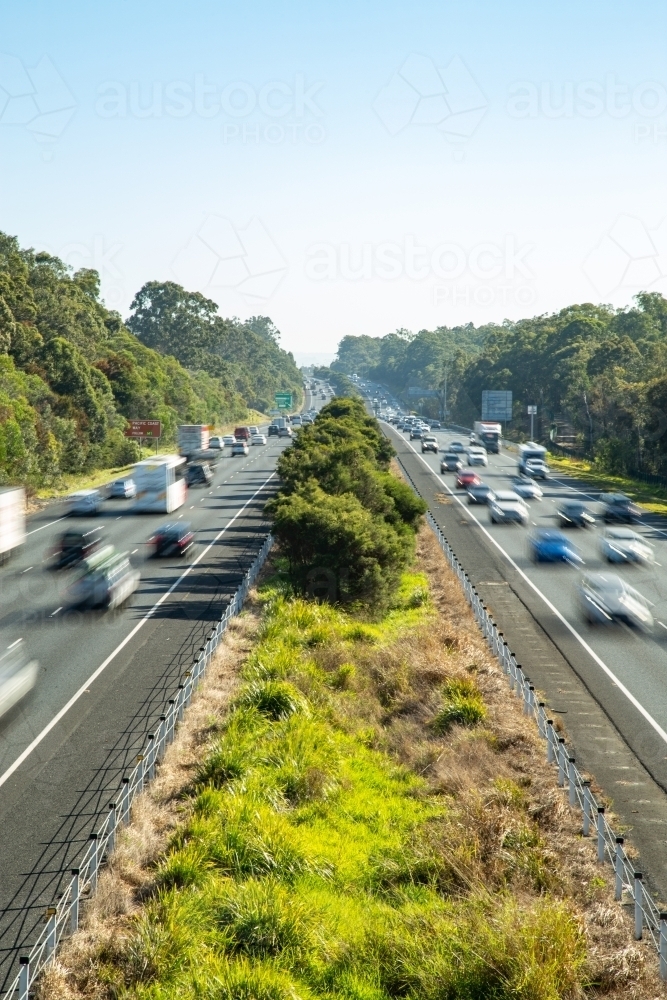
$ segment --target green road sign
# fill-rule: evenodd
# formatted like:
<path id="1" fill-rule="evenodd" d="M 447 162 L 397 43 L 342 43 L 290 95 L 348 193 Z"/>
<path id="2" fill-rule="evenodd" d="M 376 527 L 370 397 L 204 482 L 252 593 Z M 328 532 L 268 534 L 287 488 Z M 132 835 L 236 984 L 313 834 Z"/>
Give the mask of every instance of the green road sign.
<path id="1" fill-rule="evenodd" d="M 293 400 L 293 396 L 291 392 L 277 392 L 275 395 L 275 403 L 277 408 L 282 409 L 291 409 Z"/>

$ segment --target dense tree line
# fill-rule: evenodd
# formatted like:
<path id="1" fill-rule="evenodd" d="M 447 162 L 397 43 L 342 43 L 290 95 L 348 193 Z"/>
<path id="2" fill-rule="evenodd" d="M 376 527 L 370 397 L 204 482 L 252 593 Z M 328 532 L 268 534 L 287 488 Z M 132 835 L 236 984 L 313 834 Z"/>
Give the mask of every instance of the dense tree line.
<path id="1" fill-rule="evenodd" d="M 415 530 L 425 506 L 409 487 L 388 470 L 393 449 L 359 399 L 341 397 L 324 407 L 313 424 L 300 430 L 293 446 L 282 453 L 278 466 L 282 487 L 267 507 L 282 553 L 287 559 L 291 581 L 297 592 L 345 602 L 367 602 L 377 607 L 387 604 L 398 582 L 399 576 L 413 555 Z"/>
<path id="2" fill-rule="evenodd" d="M 228 347 L 232 356 L 231 369 L 216 371 L 190 357 L 181 363 L 160 339 L 160 322 L 155 323 L 153 341 L 136 337 L 117 313 L 107 309 L 101 300 L 98 273 L 87 268 L 74 273 L 55 256 L 22 249 L 15 238 L 0 233 L 0 483 L 23 482 L 31 488 L 57 481 L 62 473 L 109 467 L 134 460 L 138 454 L 137 444 L 123 436 L 127 418 L 160 418 L 166 443 L 173 441 L 179 422 L 221 423 L 244 417 L 249 403 L 264 399 L 266 383 L 265 356 L 281 355 L 289 376 L 272 369 L 276 388 L 283 388 L 283 378 L 292 381 L 299 375 L 290 356 L 278 349 L 270 319 L 255 319 L 253 328 L 231 321 L 237 341 Z M 240 357 L 247 366 L 246 382 L 236 376 Z M 251 379 L 255 358 L 257 381 Z"/>
<path id="3" fill-rule="evenodd" d="M 585 303 L 568 307 L 556 313 L 495 325 L 423 331 L 414 336 L 403 331 L 380 338 L 343 338 L 334 366 L 349 373 L 363 356 L 369 363 L 360 373 L 390 385 L 397 393 L 406 393 L 409 385 L 442 389 L 447 374 L 449 415 L 466 426 L 481 416 L 481 395 L 484 388 L 513 391 L 513 419 L 507 430 L 512 437 L 526 438 L 529 430 L 526 406 L 535 403 L 539 409 L 535 435 L 545 441 L 562 440 L 577 453 L 592 455 L 607 469 L 620 472 L 641 470 L 667 474 L 667 300 L 660 293 L 640 293 L 631 307 L 622 309 Z M 358 349 L 350 340 L 361 341 Z"/>

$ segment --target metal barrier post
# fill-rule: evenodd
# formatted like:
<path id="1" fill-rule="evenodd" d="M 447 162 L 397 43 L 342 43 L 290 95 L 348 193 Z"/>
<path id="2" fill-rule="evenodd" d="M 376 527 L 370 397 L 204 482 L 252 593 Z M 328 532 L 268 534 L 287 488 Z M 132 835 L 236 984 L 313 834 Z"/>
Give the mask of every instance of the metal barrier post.
<path id="1" fill-rule="evenodd" d="M 605 807 L 599 806 L 597 808 L 597 858 L 599 863 L 604 863 L 605 857 L 605 838 L 604 833 L 605 819 L 604 815 L 605 811 Z"/>
<path id="2" fill-rule="evenodd" d="M 176 703 L 175 699 L 169 699 L 168 704 L 169 705 L 168 712 L 167 737 L 167 741 L 170 745 L 173 740 L 174 735 L 176 711 L 175 707 Z"/>
<path id="3" fill-rule="evenodd" d="M 98 865 L 99 861 L 98 854 L 98 833 L 92 833 L 88 836 L 92 847 L 91 862 L 92 864 L 89 885 L 90 883 L 90 895 L 96 890 L 97 884 Z"/>
<path id="4" fill-rule="evenodd" d="M 166 747 L 166 722 L 167 718 L 166 715 L 161 715 L 159 718 L 158 741 L 157 746 L 157 757 L 160 761 L 164 755 Z"/>
<path id="5" fill-rule="evenodd" d="M 53 958 L 56 946 L 56 907 L 51 906 L 46 909 L 47 925 L 46 956 L 47 963 Z"/>
<path id="6" fill-rule="evenodd" d="M 660 922 L 659 950 L 660 960 L 660 976 L 663 981 L 667 980 L 667 912 L 660 912 L 659 918 Z"/>
<path id="7" fill-rule="evenodd" d="M 184 706 L 185 686 L 183 683 L 179 683 L 178 687 L 177 704 L 177 721 L 181 722 L 183 718 Z"/>
<path id="8" fill-rule="evenodd" d="M 615 858 L 615 900 L 620 902 L 622 898 L 623 880 L 623 848 L 624 838 L 616 836 L 615 841 L 616 845 Z"/>
<path id="9" fill-rule="evenodd" d="M 145 759 L 143 754 L 139 754 L 136 759 L 137 771 L 138 771 L 137 782 L 137 792 L 139 793 L 143 791 L 145 770 Z"/>
<path id="10" fill-rule="evenodd" d="M 643 931 L 643 875 L 639 872 L 634 872 L 634 917 L 635 926 L 634 935 L 636 940 L 641 940 Z"/>
<path id="11" fill-rule="evenodd" d="M 79 916 L 80 884 L 80 871 L 78 867 L 71 870 L 72 878 L 71 889 L 70 924 L 70 933 L 73 934 L 78 930 Z"/>
<path id="12" fill-rule="evenodd" d="M 590 780 L 587 779 L 583 781 L 583 836 L 588 837 L 590 834 L 590 825 L 591 801 Z"/>
<path id="13" fill-rule="evenodd" d="M 568 767 L 569 789 L 569 802 L 570 806 L 576 806 L 576 791 L 575 768 L 575 757 L 569 753 L 568 758 Z"/>
<path id="14" fill-rule="evenodd" d="M 115 837 L 117 822 L 117 803 L 114 801 L 109 804 L 109 831 L 107 841 L 106 854 L 110 855 L 115 848 Z"/>
<path id="15" fill-rule="evenodd" d="M 553 720 L 547 718 L 547 730 L 546 734 L 547 746 L 547 763 L 553 763 L 555 758 L 554 751 L 554 743 L 555 737 Z"/>
<path id="16" fill-rule="evenodd" d="M 129 822 L 130 806 L 130 781 L 129 777 L 123 777 L 122 780 L 121 807 L 121 822 L 124 826 Z"/>
<path id="17" fill-rule="evenodd" d="M 148 744 L 146 752 L 147 770 L 147 777 L 148 781 L 152 781 L 155 776 L 155 735 L 151 733 L 147 735 Z"/>
<path id="18" fill-rule="evenodd" d="M 565 784 L 565 738 L 559 736 L 558 739 L 557 753 L 558 759 L 558 786 L 562 788 Z"/>
<path id="19" fill-rule="evenodd" d="M 21 956 L 19 960 L 20 964 L 19 989 L 19 1000 L 29 1000 L 30 976 L 30 961 L 29 956 Z"/>

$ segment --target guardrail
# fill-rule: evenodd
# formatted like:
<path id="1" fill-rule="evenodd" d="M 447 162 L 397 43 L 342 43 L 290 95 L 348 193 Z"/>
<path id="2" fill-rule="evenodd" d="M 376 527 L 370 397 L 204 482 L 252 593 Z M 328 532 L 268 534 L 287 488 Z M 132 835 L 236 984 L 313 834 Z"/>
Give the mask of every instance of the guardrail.
<path id="1" fill-rule="evenodd" d="M 273 545 L 273 537 L 269 534 L 218 624 L 209 634 L 191 668 L 185 673 L 172 698 L 168 700 L 155 733 L 148 734 L 144 751 L 137 756 L 135 767 L 123 778 L 117 798 L 109 804 L 109 811 L 100 828 L 90 834 L 88 847 L 76 868 L 72 869 L 70 882 L 56 905 L 47 909 L 45 927 L 29 953 L 19 959 L 20 971 L 4 995 L 3 1000 L 29 1000 L 30 986 L 53 958 L 60 942 L 78 929 L 81 903 L 90 898 L 96 890 L 98 877 L 103 860 L 113 852 L 117 830 L 129 823 L 132 801 L 155 776 L 156 768 L 174 737 L 176 729 L 231 619 L 239 613 L 251 587 L 264 564 Z"/>
<path id="2" fill-rule="evenodd" d="M 634 938 L 640 941 L 646 932 L 660 957 L 660 977 L 667 981 L 667 912 L 659 911 L 643 884 L 643 873 L 637 870 L 624 850 L 624 838 L 615 834 L 605 816 L 605 807 L 599 804 L 592 792 L 590 780 L 584 778 L 577 767 L 574 752 L 566 744 L 565 738 L 558 734 L 543 702 L 536 700 L 535 690 L 482 601 L 433 516 L 428 511 L 427 519 L 451 567 L 458 579 L 484 638 L 508 680 L 510 690 L 523 704 L 523 714 L 534 719 L 541 737 L 546 741 L 546 760 L 556 768 L 559 787 L 566 789 L 570 806 L 581 811 L 583 837 L 597 837 L 597 858 L 600 864 L 609 863 L 614 869 L 615 901 L 631 902 L 634 910 Z"/>

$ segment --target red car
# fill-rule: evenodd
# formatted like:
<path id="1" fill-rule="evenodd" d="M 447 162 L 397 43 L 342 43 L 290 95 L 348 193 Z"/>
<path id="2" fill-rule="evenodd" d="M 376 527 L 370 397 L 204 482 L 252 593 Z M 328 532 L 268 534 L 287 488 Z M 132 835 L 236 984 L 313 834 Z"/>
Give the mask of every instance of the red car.
<path id="1" fill-rule="evenodd" d="M 468 470 L 462 470 L 457 474 L 456 481 L 456 488 L 459 489 L 467 489 L 466 490 L 472 486 L 480 485 L 482 481 L 476 473 Z"/>

